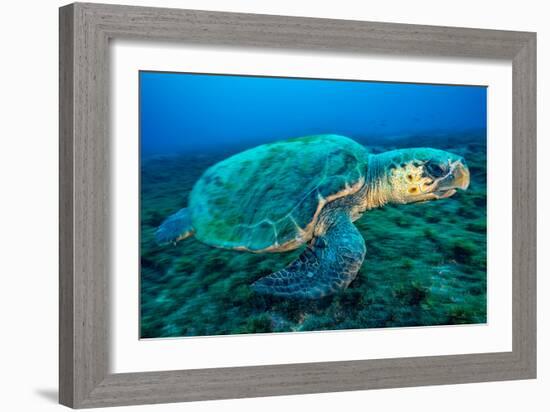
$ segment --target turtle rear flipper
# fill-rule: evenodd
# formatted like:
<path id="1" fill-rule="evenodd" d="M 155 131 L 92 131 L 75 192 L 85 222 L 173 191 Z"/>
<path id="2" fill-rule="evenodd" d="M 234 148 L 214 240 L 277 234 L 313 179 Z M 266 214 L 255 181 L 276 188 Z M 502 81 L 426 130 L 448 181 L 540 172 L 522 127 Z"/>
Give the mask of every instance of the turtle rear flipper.
<path id="1" fill-rule="evenodd" d="M 155 232 L 155 239 L 158 244 L 175 243 L 190 236 L 194 233 L 194 230 L 191 223 L 191 219 L 187 208 L 183 208 L 166 219 Z"/>
<path id="2" fill-rule="evenodd" d="M 253 283 L 252 287 L 256 292 L 284 297 L 305 298 L 318 298 L 335 293 L 339 290 L 347 287 L 356 276 L 363 262 L 366 250 L 363 238 L 346 213 L 340 212 L 332 222 L 324 235 L 313 239 L 301 255 L 285 268 L 262 278 Z"/>

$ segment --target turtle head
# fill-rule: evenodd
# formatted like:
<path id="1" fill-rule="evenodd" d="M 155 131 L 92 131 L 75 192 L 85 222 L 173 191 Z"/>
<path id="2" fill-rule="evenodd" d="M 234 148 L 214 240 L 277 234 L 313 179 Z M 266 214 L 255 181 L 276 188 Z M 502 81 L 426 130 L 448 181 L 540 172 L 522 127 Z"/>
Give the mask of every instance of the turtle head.
<path id="1" fill-rule="evenodd" d="M 429 148 L 412 148 L 391 151 L 381 154 L 381 163 L 385 164 L 386 174 L 389 185 L 388 201 L 401 204 L 448 198 L 454 195 L 457 190 L 464 190 L 468 188 L 470 181 L 470 173 L 465 161 L 461 156 L 441 150 Z"/>

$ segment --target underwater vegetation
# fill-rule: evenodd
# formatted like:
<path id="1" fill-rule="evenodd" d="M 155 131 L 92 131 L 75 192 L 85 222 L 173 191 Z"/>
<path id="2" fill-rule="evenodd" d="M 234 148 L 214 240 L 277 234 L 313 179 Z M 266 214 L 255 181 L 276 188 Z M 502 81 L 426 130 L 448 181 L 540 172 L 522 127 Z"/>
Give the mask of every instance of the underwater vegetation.
<path id="1" fill-rule="evenodd" d="M 431 202 L 394 206 L 390 205 L 369 211 L 355 223 L 365 240 L 367 250 L 365 260 L 355 280 L 344 291 L 316 300 L 287 299 L 254 293 L 250 286 L 256 280 L 284 267 L 301 253 L 302 248 L 291 252 L 258 254 L 212 248 L 192 238 L 184 240 L 173 246 L 158 246 L 154 239 L 154 232 L 165 218 L 186 205 L 188 194 L 205 169 L 241 149 L 227 152 L 206 152 L 202 154 L 175 154 L 168 156 L 151 156 L 141 161 L 141 229 L 141 269 L 140 290 L 141 338 L 349 329 L 486 323 L 486 154 L 485 137 L 474 133 L 451 136 L 425 136 L 388 140 L 357 140 L 376 153 L 404 147 L 423 146 L 438 148 L 461 155 L 466 159 L 471 173 L 471 187 L 450 198 Z"/>

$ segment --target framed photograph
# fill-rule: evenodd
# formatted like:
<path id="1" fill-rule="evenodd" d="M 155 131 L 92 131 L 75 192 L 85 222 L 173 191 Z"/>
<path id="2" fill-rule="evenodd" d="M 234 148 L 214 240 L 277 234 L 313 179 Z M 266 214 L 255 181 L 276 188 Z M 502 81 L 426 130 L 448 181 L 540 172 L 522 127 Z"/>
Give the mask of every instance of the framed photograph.
<path id="1" fill-rule="evenodd" d="M 536 374 L 536 183 L 536 38 L 535 33 L 76 3 L 60 8 L 60 403 L 75 408 L 265 396 L 533 378 Z"/>

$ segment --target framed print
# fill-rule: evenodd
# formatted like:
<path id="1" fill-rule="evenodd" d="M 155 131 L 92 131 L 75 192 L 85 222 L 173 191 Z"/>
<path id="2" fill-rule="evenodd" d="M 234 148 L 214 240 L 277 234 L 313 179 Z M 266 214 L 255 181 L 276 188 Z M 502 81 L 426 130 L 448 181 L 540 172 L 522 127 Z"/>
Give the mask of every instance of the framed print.
<path id="1" fill-rule="evenodd" d="M 60 403 L 77 408 L 534 378 L 536 374 L 535 229 L 535 98 L 536 36 L 531 33 L 76 3 L 60 8 Z"/>

